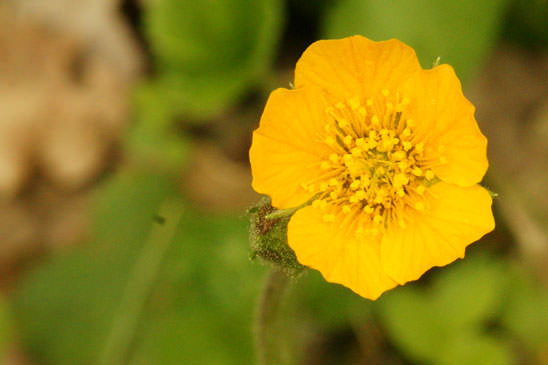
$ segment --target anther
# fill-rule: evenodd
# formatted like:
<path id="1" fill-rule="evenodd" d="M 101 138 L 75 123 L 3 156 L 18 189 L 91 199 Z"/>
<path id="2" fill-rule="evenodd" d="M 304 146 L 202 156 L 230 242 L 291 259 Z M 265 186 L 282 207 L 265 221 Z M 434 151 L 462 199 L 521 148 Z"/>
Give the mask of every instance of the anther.
<path id="1" fill-rule="evenodd" d="M 350 184 L 350 188 L 353 190 L 357 190 L 360 186 L 360 182 L 359 180 L 355 180 Z"/>
<path id="2" fill-rule="evenodd" d="M 397 173 L 394 177 L 394 181 L 393 183 L 395 187 L 400 187 L 409 183 L 409 178 L 403 173 Z"/>
<path id="3" fill-rule="evenodd" d="M 381 224 L 383 221 L 383 219 L 381 215 L 375 215 L 373 219 L 373 222 L 376 224 Z"/>
<path id="4" fill-rule="evenodd" d="M 343 156 L 343 160 L 345 164 L 345 165 L 349 166 L 347 165 L 353 162 L 353 156 L 350 154 L 344 154 Z"/>
<path id="5" fill-rule="evenodd" d="M 357 199 L 360 200 L 365 200 L 366 198 L 366 194 L 364 190 L 358 190 L 355 194 Z"/>
<path id="6" fill-rule="evenodd" d="M 423 171 L 420 168 L 416 167 L 412 169 L 412 173 L 416 176 L 421 176 L 423 175 Z"/>
<path id="7" fill-rule="evenodd" d="M 344 128 L 348 125 L 348 121 L 346 119 L 342 118 L 337 121 L 338 125 L 340 128 Z"/>
<path id="8" fill-rule="evenodd" d="M 345 145 L 350 146 L 352 144 L 353 140 L 352 136 L 348 135 L 344 137 L 343 141 Z"/>

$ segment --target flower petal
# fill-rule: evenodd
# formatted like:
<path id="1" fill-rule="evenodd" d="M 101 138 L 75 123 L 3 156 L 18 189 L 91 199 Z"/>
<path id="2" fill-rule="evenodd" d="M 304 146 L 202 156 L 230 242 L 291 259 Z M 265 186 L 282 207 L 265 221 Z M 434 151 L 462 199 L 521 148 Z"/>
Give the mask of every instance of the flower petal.
<path id="1" fill-rule="evenodd" d="M 372 41 L 362 36 L 355 36 L 336 40 L 321 40 L 314 43 L 307 48 L 297 63 L 295 73 L 295 86 L 299 88 L 305 86 L 317 86 L 329 95 L 331 101 L 339 101 L 354 97 L 373 97 L 384 89 L 392 89 L 402 82 L 412 73 L 421 69 L 419 62 L 413 49 L 396 39 L 379 42 Z"/>
<path id="2" fill-rule="evenodd" d="M 441 180 L 462 186 L 471 186 L 481 181 L 488 167 L 486 151 L 487 147 L 487 140 L 480 130 L 474 116 L 475 108 L 463 95 L 461 85 L 452 67 L 448 65 L 442 65 L 430 70 L 425 70 L 415 73 L 402 88 L 402 93 L 412 101 L 408 111 L 417 123 L 417 130 L 420 135 L 425 136 L 433 148 L 426 150 L 426 158 L 435 159 L 441 154 L 448 161 L 433 167 L 433 171 Z"/>
<path id="3" fill-rule="evenodd" d="M 271 93 L 260 121 L 260 126 L 253 134 L 253 140 L 249 154 L 253 178 L 252 185 L 256 192 L 271 196 L 273 206 L 282 209 L 298 206 L 311 198 L 311 194 L 300 185 L 316 179 L 320 170 L 318 165 L 330 152 L 326 145 L 320 141 L 320 133 L 323 129 L 325 124 L 325 111 L 326 105 L 323 101 L 322 96 L 312 90 L 296 90 L 278 89 Z"/>
<path id="4" fill-rule="evenodd" d="M 478 184 L 467 188 L 440 182 L 428 189 L 427 204 L 423 214 L 416 214 L 413 221 L 404 228 L 394 225 L 382 238 L 381 255 L 382 265 L 387 274 L 394 280 L 400 284 L 417 279 L 426 271 L 435 266 L 444 266 L 464 256 L 466 246 L 472 243 L 494 229 L 494 220 L 491 209 L 492 200 L 488 192 Z"/>
<path id="5" fill-rule="evenodd" d="M 397 285 L 395 281 L 391 280 L 382 270 L 380 259 L 380 242 L 363 239 L 358 239 L 352 230 L 348 229 L 348 225 L 344 221 L 345 216 L 341 214 L 337 215 L 334 222 L 327 223 L 323 221 L 321 209 L 308 206 L 296 212 L 291 219 L 288 226 L 288 243 L 295 252 L 300 263 L 320 271 L 327 281 L 344 285 L 363 297 L 375 300 L 385 291 L 390 289 Z"/>

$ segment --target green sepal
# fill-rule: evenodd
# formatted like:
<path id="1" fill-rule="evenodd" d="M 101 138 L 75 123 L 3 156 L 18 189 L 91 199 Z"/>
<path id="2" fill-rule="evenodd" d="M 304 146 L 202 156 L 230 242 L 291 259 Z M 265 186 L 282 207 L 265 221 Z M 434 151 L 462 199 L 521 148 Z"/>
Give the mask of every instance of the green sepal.
<path id="1" fill-rule="evenodd" d="M 257 205 L 248 210 L 248 215 L 250 220 L 249 237 L 251 249 L 250 256 L 252 260 L 258 259 L 275 267 L 284 272 L 289 276 L 296 277 L 304 270 L 305 266 L 299 263 L 294 252 L 289 246 L 287 242 L 287 226 L 292 215 L 297 209 L 283 211 L 277 210 L 272 206 L 269 198 L 265 197 L 259 201 Z"/>

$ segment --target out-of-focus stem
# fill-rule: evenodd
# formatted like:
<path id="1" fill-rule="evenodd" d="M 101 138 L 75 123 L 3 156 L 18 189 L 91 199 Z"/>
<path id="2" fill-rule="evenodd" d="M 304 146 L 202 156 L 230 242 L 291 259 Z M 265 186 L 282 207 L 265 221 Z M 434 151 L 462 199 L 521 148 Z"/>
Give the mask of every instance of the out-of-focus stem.
<path id="1" fill-rule="evenodd" d="M 164 258 L 171 244 L 178 223 L 182 214 L 181 203 L 170 200 L 163 204 L 159 213 L 163 223 L 154 225 L 147 240 L 141 250 L 123 293 L 118 310 L 115 314 L 112 325 L 99 360 L 100 365 L 116 365 L 126 363 L 128 355 L 140 317 Z"/>
<path id="2" fill-rule="evenodd" d="M 287 275 L 277 269 L 273 268 L 266 280 L 261 297 L 258 304 L 255 333 L 256 333 L 256 345 L 259 365 L 276 365 L 281 363 L 280 333 L 278 328 L 279 322 L 279 315 L 285 291 L 289 279 Z"/>

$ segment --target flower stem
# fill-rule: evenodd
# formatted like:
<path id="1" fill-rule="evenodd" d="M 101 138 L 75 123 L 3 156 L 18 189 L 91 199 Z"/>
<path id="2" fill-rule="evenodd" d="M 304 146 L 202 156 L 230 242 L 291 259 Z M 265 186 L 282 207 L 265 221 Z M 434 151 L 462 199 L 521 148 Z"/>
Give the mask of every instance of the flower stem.
<path id="1" fill-rule="evenodd" d="M 279 315 L 285 291 L 289 279 L 287 275 L 278 269 L 273 268 L 266 279 L 262 294 L 258 304 L 255 333 L 256 333 L 256 345 L 259 365 L 276 365 L 281 363 L 281 350 L 279 345 L 281 337 L 279 333 Z"/>
<path id="2" fill-rule="evenodd" d="M 276 219 L 286 217 L 293 215 L 296 211 L 309 205 L 322 194 L 317 194 L 304 203 L 296 207 L 278 210 L 276 210 L 269 214 L 264 218 L 268 219 Z"/>

